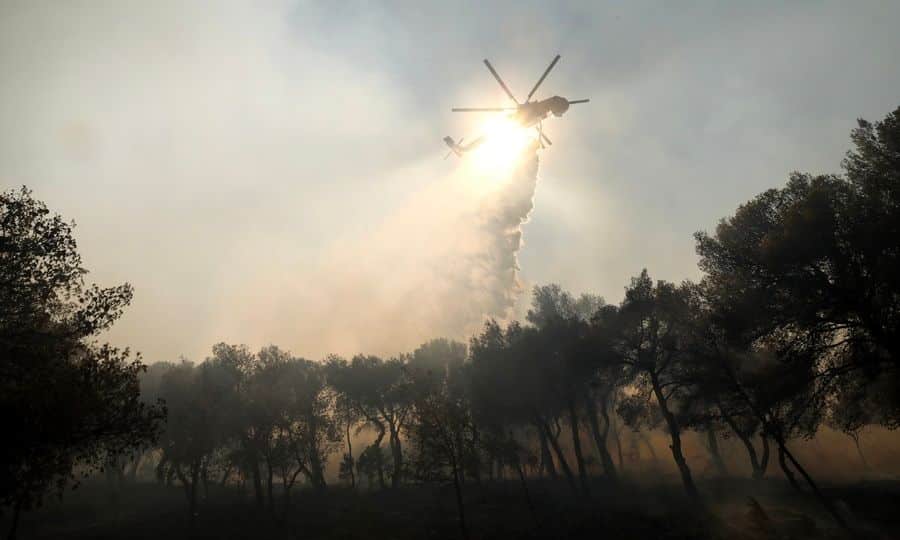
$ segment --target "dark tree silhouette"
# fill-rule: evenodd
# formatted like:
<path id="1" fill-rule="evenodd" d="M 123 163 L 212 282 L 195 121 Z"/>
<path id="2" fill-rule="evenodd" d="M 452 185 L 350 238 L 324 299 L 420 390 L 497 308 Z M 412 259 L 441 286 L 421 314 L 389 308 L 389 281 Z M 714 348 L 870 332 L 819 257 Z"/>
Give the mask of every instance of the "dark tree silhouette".
<path id="1" fill-rule="evenodd" d="M 693 364 L 690 352 L 690 324 L 699 311 L 692 286 L 686 284 L 680 287 L 661 281 L 654 285 L 645 269 L 640 276 L 633 278 L 618 312 L 617 323 L 619 334 L 615 346 L 623 363 L 627 366 L 638 389 L 652 395 L 666 425 L 671 442 L 670 448 L 687 494 L 698 502 L 700 497 L 683 452 L 681 438 L 683 427 L 677 415 L 679 403 L 693 384 L 692 375 Z"/>
<path id="2" fill-rule="evenodd" d="M 389 442 L 393 463 L 391 478 L 392 487 L 400 486 L 403 474 L 403 458 L 401 434 L 406 427 L 412 408 L 408 377 L 403 373 L 404 358 L 396 358 L 385 361 L 375 356 L 357 356 L 349 363 L 340 358 L 333 357 L 328 361 L 327 376 L 330 385 L 349 403 L 354 407 L 358 415 L 375 428 L 378 434 L 374 446 L 380 450 L 373 452 L 377 459 L 381 459 L 380 445 L 386 433 L 389 437 Z M 383 466 L 379 463 L 379 482 L 384 485 L 384 477 Z"/>
<path id="3" fill-rule="evenodd" d="M 13 509 L 10 537 L 15 537 L 20 513 L 40 504 L 44 496 L 53 491 L 60 493 L 73 480 L 76 465 L 86 471 L 98 469 L 121 454 L 138 450 L 154 438 L 163 409 L 140 401 L 138 375 L 145 369 L 139 358 L 132 358 L 127 351 L 87 341 L 113 324 L 131 300 L 132 290 L 129 284 L 108 288 L 84 285 L 84 274 L 71 226 L 24 189 L 0 193 L 0 407 L 5 433 L 0 484 L 0 503 Z"/>

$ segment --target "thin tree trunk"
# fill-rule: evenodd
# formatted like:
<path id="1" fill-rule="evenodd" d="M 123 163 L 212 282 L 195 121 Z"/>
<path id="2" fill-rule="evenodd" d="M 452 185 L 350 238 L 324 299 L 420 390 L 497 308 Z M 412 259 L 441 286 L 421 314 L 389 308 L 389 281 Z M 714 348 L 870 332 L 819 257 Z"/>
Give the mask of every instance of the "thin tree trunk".
<path id="1" fill-rule="evenodd" d="M 604 465 L 611 480 L 617 480 L 617 474 L 607 447 L 608 436 L 611 426 L 611 420 L 608 409 L 608 403 L 605 399 L 600 402 L 600 413 L 604 423 L 603 429 L 601 433 L 601 439 L 603 443 L 604 454 L 603 452 Z M 620 454 L 619 458 L 621 463 L 621 447 L 619 450 Z"/>
<path id="2" fill-rule="evenodd" d="M 725 413 L 723 408 L 720 404 L 718 407 L 721 416 L 734 434 L 735 434 L 746 448 L 752 469 L 752 478 L 757 480 L 762 478 L 765 470 L 761 470 L 758 455 L 751 439 L 751 435 L 739 429 L 731 416 Z"/>
<path id="3" fill-rule="evenodd" d="M 349 470 L 351 482 L 351 488 L 356 489 L 356 481 L 354 469 L 354 459 L 352 450 L 351 435 L 351 423 L 348 419 L 346 426 L 346 436 L 349 460 Z"/>
<path id="4" fill-rule="evenodd" d="M 515 464 L 526 501 L 530 513 L 537 529 L 541 527 L 532 501 L 523 469 L 519 459 L 516 457 Z"/>
<path id="5" fill-rule="evenodd" d="M 379 432 L 373 445 L 377 449 L 376 456 L 379 483 L 381 490 L 386 489 L 386 483 L 384 475 L 383 454 L 381 450 L 381 444 L 386 433 L 383 427 L 379 426 Z"/>
<path id="6" fill-rule="evenodd" d="M 392 452 L 393 462 L 393 472 L 391 480 L 391 487 L 395 488 L 399 487 L 402 479 L 402 467 L 403 463 L 402 454 L 402 448 L 398 429 L 391 427 L 390 430 L 390 441 L 389 441 Z"/>
<path id="7" fill-rule="evenodd" d="M 760 464 L 759 473 L 758 479 L 762 479 L 766 473 L 769 461 L 770 455 L 770 449 L 769 440 L 765 433 L 761 433 L 760 435 L 762 446 L 762 456 L 760 460 Z"/>
<path id="8" fill-rule="evenodd" d="M 605 429 L 601 431 L 597 417 L 596 402 L 588 395 L 585 401 L 585 406 L 589 424 L 594 441 L 604 472 L 608 479 L 616 482 L 617 474 L 607 447 L 606 442 L 609 429 L 609 418 L 608 413 L 604 412 L 605 425 Z M 620 450 L 620 467 L 621 465 L 621 448 Z"/>
<path id="9" fill-rule="evenodd" d="M 457 505 L 460 529 L 463 540 L 468 540 L 469 536 L 466 524 L 464 506 L 459 478 L 460 471 L 457 463 L 454 457 L 451 456 L 452 463 L 453 483 Z"/>
<path id="10" fill-rule="evenodd" d="M 680 427 L 673 413 L 669 410 L 667 401 L 663 394 L 661 387 L 660 382 L 656 373 L 651 372 L 650 376 L 653 389 L 658 404 L 669 429 L 671 441 L 670 448 L 675 462 L 678 468 L 686 491 L 689 497 L 695 501 L 700 502 L 700 495 L 693 481 L 690 470 L 688 466 L 682 451 Z"/>
<path id="11" fill-rule="evenodd" d="M 252 451 L 249 457 L 249 464 L 251 471 L 254 489 L 255 499 L 257 506 L 261 508 L 264 506 L 264 499 L 261 474 L 258 457 L 255 451 Z"/>
<path id="12" fill-rule="evenodd" d="M 782 462 L 785 455 L 805 479 L 819 501 L 843 529 L 850 531 L 850 528 L 829 499 L 822 494 L 811 477 L 788 450 L 785 446 L 785 442 L 779 431 L 774 430 L 765 413 L 759 408 L 746 391 L 734 371 L 725 367 L 725 372 L 730 378 L 735 388 L 763 426 L 764 430 L 772 435 L 779 449 L 779 458 Z"/>
<path id="13" fill-rule="evenodd" d="M 190 498 L 190 522 L 192 528 L 197 514 L 197 495 L 200 470 L 200 462 L 196 462 L 191 465 L 191 475 Z"/>
<path id="14" fill-rule="evenodd" d="M 473 421 L 472 426 L 472 442 L 474 458 L 472 461 L 473 475 L 476 484 L 481 485 L 482 465 L 481 455 L 479 455 L 478 450 L 480 446 L 480 432 L 475 423 Z"/>
<path id="15" fill-rule="evenodd" d="M 270 457 L 268 454 L 265 458 L 266 464 L 266 489 L 268 501 L 268 505 L 270 512 L 274 512 L 275 508 L 274 501 L 273 476 L 273 469 Z"/>
<path id="16" fill-rule="evenodd" d="M 208 464 L 205 459 L 202 463 L 200 477 L 203 484 L 204 492 L 204 500 L 208 499 L 209 494 L 208 491 Z"/>
<path id="17" fill-rule="evenodd" d="M 566 478 L 575 494 L 578 495 L 578 490 L 573 473 L 567 462 L 555 436 L 551 433 L 549 425 L 541 420 L 543 429 L 544 429 L 551 447 L 553 450 Z"/>
<path id="18" fill-rule="evenodd" d="M 167 472 L 165 466 L 168 462 L 168 459 L 164 452 L 159 462 L 156 466 L 155 471 L 158 483 L 164 485 L 166 481 Z"/>
<path id="19" fill-rule="evenodd" d="M 778 451 L 778 458 L 779 464 L 786 478 L 794 489 L 801 493 L 804 492 L 803 491 L 786 461 L 786 456 L 783 447 L 779 446 Z"/>
<path id="20" fill-rule="evenodd" d="M 800 464 L 793 455 L 786 447 L 783 440 L 777 439 L 780 449 L 791 463 L 794 468 L 798 471 L 812 490 L 815 495 L 831 514 L 843 529 L 850 530 L 846 522 L 828 498 L 822 494 L 817 485 L 805 469 Z"/>
<path id="21" fill-rule="evenodd" d="M 180 465 L 173 468 L 178 479 L 181 483 L 183 488 L 186 499 L 185 500 L 189 507 L 190 512 L 191 500 L 191 487 L 188 481 L 187 476 L 185 476 L 182 470 Z"/>
<path id="22" fill-rule="evenodd" d="M 290 507 L 290 493 L 292 488 L 296 481 L 296 479 L 301 472 L 301 468 L 298 467 L 291 475 L 289 481 L 287 477 L 286 471 L 283 472 L 282 477 L 284 496 L 284 501 L 282 517 L 282 521 L 285 521 Z"/>
<path id="23" fill-rule="evenodd" d="M 868 471 L 870 468 L 868 463 L 863 453 L 861 448 L 860 437 L 859 432 L 853 432 L 852 434 L 848 434 L 853 441 L 859 457 L 864 469 Z"/>
<path id="24" fill-rule="evenodd" d="M 555 479 L 559 477 L 548 445 L 548 437 L 543 427 L 539 423 L 535 423 L 538 429 L 539 440 L 541 449 L 541 462 L 540 464 L 542 477 L 549 474 L 550 478 Z"/>
<path id="25" fill-rule="evenodd" d="M 574 402 L 571 398 L 568 404 L 569 420 L 574 451 L 578 467 L 579 478 L 582 491 L 585 496 L 590 496 L 590 491 L 585 464 L 581 446 L 579 424 Z"/>
<path id="26" fill-rule="evenodd" d="M 196 513 L 197 501 L 196 496 L 199 473 L 199 462 L 194 462 L 190 464 L 190 481 L 183 472 L 180 466 L 175 467 L 175 472 L 183 486 L 188 506 L 189 513 L 188 518 L 189 528 L 193 529 Z"/>
<path id="27" fill-rule="evenodd" d="M 323 468 L 324 466 L 320 457 L 319 449 L 316 447 L 315 443 L 311 442 L 308 449 L 309 457 L 309 478 L 315 490 L 320 491 L 324 490 L 326 487 Z"/>
<path id="28" fill-rule="evenodd" d="M 12 516 L 11 525 L 7 535 L 8 540 L 15 540 L 17 534 L 18 528 L 20 521 L 22 509 L 22 502 L 24 497 L 20 496 L 16 498 L 16 501 L 14 507 Z"/>

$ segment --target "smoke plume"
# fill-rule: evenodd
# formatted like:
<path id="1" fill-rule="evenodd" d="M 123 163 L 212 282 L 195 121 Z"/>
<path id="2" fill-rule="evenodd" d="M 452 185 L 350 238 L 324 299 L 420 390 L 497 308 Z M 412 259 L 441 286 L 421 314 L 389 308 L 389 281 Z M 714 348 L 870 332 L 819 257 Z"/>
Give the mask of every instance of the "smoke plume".
<path id="1" fill-rule="evenodd" d="M 454 265 L 452 260 L 447 261 L 448 272 L 444 277 L 452 286 L 448 295 L 441 303 L 448 308 L 448 319 L 441 325 L 456 336 L 473 333 L 486 317 L 506 319 L 522 293 L 522 287 L 519 280 L 518 254 L 523 244 L 522 229 L 533 209 L 539 159 L 534 149 L 527 149 L 506 182 L 479 207 L 474 217 L 476 242 L 473 249 L 462 258 L 459 266 Z"/>
<path id="2" fill-rule="evenodd" d="M 533 208 L 539 160 L 532 147 L 520 156 L 518 165 L 503 174 L 480 174 L 461 162 L 456 172 L 415 194 L 387 220 L 361 235 L 339 241 L 314 271 L 292 276 L 284 291 L 272 285 L 273 276 L 261 275 L 247 286 L 244 294 L 233 290 L 228 304 L 240 303 L 243 313 L 254 314 L 255 320 L 240 328 L 230 319 L 218 327 L 223 338 L 243 335 L 242 340 L 252 344 L 275 342 L 314 359 L 330 353 L 349 355 L 361 352 L 388 355 L 411 350 L 424 341 L 437 336 L 466 340 L 489 318 L 508 319 L 522 293 L 518 272 L 517 254 L 523 244 L 522 228 Z M 259 291 L 274 290 L 278 298 L 260 298 Z M 265 330 L 265 335 L 247 335 L 251 329 Z M 259 319 L 261 313 L 269 313 L 268 319 Z"/>

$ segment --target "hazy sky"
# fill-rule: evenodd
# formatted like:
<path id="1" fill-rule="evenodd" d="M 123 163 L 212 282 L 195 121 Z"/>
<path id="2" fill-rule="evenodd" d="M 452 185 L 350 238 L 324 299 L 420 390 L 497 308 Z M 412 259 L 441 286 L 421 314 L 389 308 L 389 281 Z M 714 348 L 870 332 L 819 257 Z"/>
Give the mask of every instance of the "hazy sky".
<path id="1" fill-rule="evenodd" d="M 491 255 L 492 241 L 479 223 L 507 194 L 454 159 L 443 161 L 442 135 L 473 135 L 483 117 L 450 114 L 450 106 L 506 104 L 480 59 L 488 56 L 519 97 L 524 95 L 556 52 L 563 58 L 538 94 L 592 99 L 544 125 L 555 146 L 541 153 L 540 177 L 519 260 L 523 285 L 556 282 L 575 292 L 591 291 L 618 303 L 627 280 L 646 266 L 655 278 L 678 280 L 698 277 L 691 233 L 714 227 L 718 219 L 761 190 L 781 185 L 790 171 L 836 172 L 856 117 L 878 119 L 900 104 L 900 74 L 894 57 L 900 48 L 899 2 L 591 2 L 391 3 L 187 2 L 0 2 L 0 187 L 28 186 L 54 209 L 77 222 L 76 236 L 92 281 L 107 285 L 130 281 L 136 298 L 109 338 L 143 352 L 147 361 L 203 358 L 214 342 L 274 343 L 314 359 L 328 352 L 397 353 L 431 336 L 465 337 L 503 285 L 472 277 L 471 258 Z"/>

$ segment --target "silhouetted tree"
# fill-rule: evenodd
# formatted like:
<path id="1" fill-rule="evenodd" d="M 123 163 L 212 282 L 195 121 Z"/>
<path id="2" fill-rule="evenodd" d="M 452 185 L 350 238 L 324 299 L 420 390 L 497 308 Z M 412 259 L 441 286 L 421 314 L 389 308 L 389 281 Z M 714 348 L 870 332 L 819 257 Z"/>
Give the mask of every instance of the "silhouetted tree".
<path id="1" fill-rule="evenodd" d="M 855 146 L 843 162 L 844 176 L 793 174 L 784 188 L 768 190 L 740 207 L 733 217 L 721 221 L 713 237 L 701 232 L 696 235 L 701 270 L 705 271 L 704 292 L 711 306 L 715 324 L 721 328 L 728 343 L 739 350 L 763 350 L 766 354 L 753 356 L 764 362 L 770 384 L 756 385 L 757 393 L 739 377 L 734 377 L 735 387 L 777 445 L 780 461 L 796 469 L 840 524 L 844 521 L 784 444 L 793 431 L 809 432 L 813 422 L 821 419 L 829 393 L 838 385 L 859 388 L 882 381 L 896 381 L 900 346 L 898 318 L 900 313 L 900 266 L 900 109 L 874 125 L 861 119 L 851 137 Z M 885 420 L 896 426 L 896 391 L 879 403 Z"/>
<path id="2" fill-rule="evenodd" d="M 139 449 L 154 437 L 163 409 L 140 401 L 138 375 L 145 369 L 139 358 L 132 358 L 127 351 L 87 341 L 112 325 L 132 298 L 130 284 L 109 288 L 86 285 L 71 225 L 50 211 L 25 188 L 0 193 L 0 411 L 5 435 L 0 476 L 0 504 L 13 509 L 10 537 L 15 537 L 21 512 L 37 506 L 49 492 L 62 493 L 66 485 L 75 480 L 74 468 L 87 471 L 99 469 L 120 455 Z"/>
<path id="3" fill-rule="evenodd" d="M 544 378 L 548 395 L 552 395 L 567 419 L 578 471 L 581 490 L 585 495 L 589 494 L 589 485 L 584 453 L 581 441 L 581 413 L 586 403 L 595 423 L 596 414 L 591 391 L 591 384 L 594 374 L 593 358 L 585 342 L 588 327 L 587 321 L 603 301 L 584 295 L 579 303 L 557 285 L 534 287 L 532 306 L 525 319 L 537 329 L 533 339 L 540 342 L 540 352 L 545 357 L 536 359 L 545 363 L 544 372 L 548 367 L 557 376 Z M 611 467 L 611 459 L 603 462 Z"/>
<path id="4" fill-rule="evenodd" d="M 377 434 L 374 446 L 379 448 L 384 436 L 388 435 L 393 464 L 391 479 L 392 487 L 398 487 L 402 479 L 403 457 L 401 435 L 409 418 L 412 406 L 409 390 L 409 381 L 403 372 L 404 358 L 394 358 L 386 361 L 374 356 L 356 356 L 349 363 L 339 357 L 333 357 L 329 360 L 326 373 L 328 382 L 355 410 L 368 423 L 376 430 Z M 384 484 L 383 466 L 379 465 L 379 481 Z M 371 452 L 378 460 L 382 454 L 378 451 Z"/>
<path id="5" fill-rule="evenodd" d="M 678 417 L 678 408 L 692 384 L 691 374 L 692 364 L 689 344 L 691 319 L 696 316 L 697 308 L 693 289 L 688 283 L 679 287 L 663 281 L 653 284 L 645 269 L 641 275 L 633 279 L 619 308 L 616 322 L 619 333 L 615 347 L 619 354 L 622 363 L 626 365 L 638 390 L 653 396 L 666 425 L 671 442 L 670 448 L 687 494 L 696 501 L 700 498 L 682 450 L 681 438 L 683 427 Z"/>
<path id="6" fill-rule="evenodd" d="M 851 377 L 874 383 L 882 378 L 895 379 L 900 353 L 900 210 L 900 107 L 876 124 L 861 120 L 851 136 L 855 147 L 843 162 L 844 176 L 816 176 L 794 173 L 784 188 L 769 190 L 738 208 L 734 216 L 720 223 L 714 236 L 696 233 L 701 268 L 706 273 L 705 288 L 730 339 L 749 344 L 762 340 L 775 343 L 778 356 L 784 360 L 812 353 L 823 362 L 816 377 L 839 378 L 844 386 Z M 882 402 L 885 420 L 896 424 L 899 408 L 894 392 Z"/>
<path id="7" fill-rule="evenodd" d="M 447 357 L 443 370 L 439 365 L 428 367 L 429 362 L 420 356 L 420 366 L 409 366 L 404 370 L 411 382 L 414 410 L 408 430 L 415 449 L 414 469 L 417 478 L 426 481 L 450 482 L 454 489 L 461 535 L 465 539 L 469 538 L 462 491 L 462 485 L 467 463 L 474 450 L 474 432 L 471 411 L 465 391 L 461 364 L 453 364 L 454 357 Z"/>

